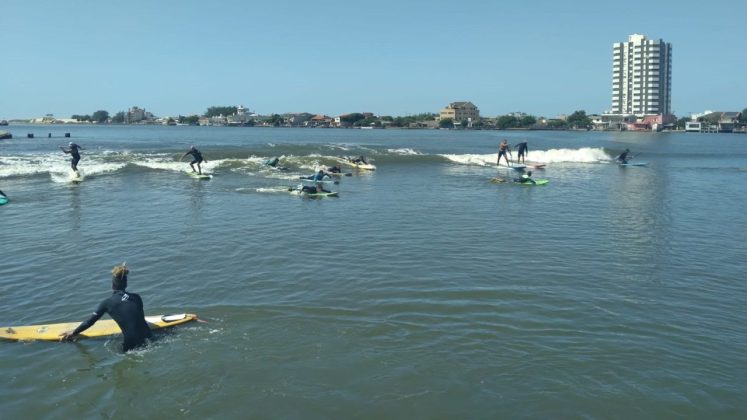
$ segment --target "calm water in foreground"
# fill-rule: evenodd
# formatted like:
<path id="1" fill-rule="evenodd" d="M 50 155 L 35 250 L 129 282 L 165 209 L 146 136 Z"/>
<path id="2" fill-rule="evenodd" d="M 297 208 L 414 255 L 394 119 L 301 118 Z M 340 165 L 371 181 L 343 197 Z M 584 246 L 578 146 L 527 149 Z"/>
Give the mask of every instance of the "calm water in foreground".
<path id="1" fill-rule="evenodd" d="M 130 290 L 142 294 L 148 314 L 192 312 L 209 322 L 177 327 L 144 350 L 120 354 L 121 337 L 75 343 L 0 342 L 2 418 L 144 417 L 225 418 L 747 418 L 747 286 L 744 279 L 747 208 L 747 136 L 720 134 L 271 129 L 200 127 L 9 126 L 17 139 L 0 141 L 0 187 L 13 201 L 0 208 L 0 326 L 10 326 L 83 320 L 109 292 L 111 266 L 126 260 L 131 269 Z M 379 170 L 372 173 L 355 172 L 330 188 L 340 192 L 340 198 L 306 199 L 287 193 L 298 178 L 345 155 L 372 157 Z M 527 138 L 531 160 L 549 163 L 533 177 L 551 180 L 545 187 L 490 183 L 491 177 L 514 175 L 494 166 L 497 143 L 506 136 L 511 144 Z M 65 132 L 85 148 L 80 166 L 86 177 L 80 185 L 69 182 L 68 158 L 57 149 Z M 194 143 L 203 151 L 212 180 L 200 181 L 186 176 L 187 163 L 178 159 Z M 622 168 L 605 161 L 628 146 L 648 167 Z M 289 171 L 271 171 L 261 164 L 270 156 L 281 156 Z"/>

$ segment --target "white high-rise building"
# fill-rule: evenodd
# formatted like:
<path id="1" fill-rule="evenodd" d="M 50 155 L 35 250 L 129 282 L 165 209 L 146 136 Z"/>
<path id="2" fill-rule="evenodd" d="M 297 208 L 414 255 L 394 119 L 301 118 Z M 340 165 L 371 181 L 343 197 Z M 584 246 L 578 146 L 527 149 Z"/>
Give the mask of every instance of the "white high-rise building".
<path id="1" fill-rule="evenodd" d="M 613 49 L 612 106 L 611 113 L 642 116 L 659 114 L 666 115 L 671 114 L 671 76 L 672 46 L 661 39 L 655 40 L 649 40 L 644 35 L 634 34 L 629 36 L 628 42 L 614 43 Z"/>

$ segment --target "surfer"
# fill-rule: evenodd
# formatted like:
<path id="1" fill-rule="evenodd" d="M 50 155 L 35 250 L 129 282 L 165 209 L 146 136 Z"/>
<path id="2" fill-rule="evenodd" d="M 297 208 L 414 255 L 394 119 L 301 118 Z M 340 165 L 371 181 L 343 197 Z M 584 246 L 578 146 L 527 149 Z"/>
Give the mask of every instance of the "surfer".
<path id="1" fill-rule="evenodd" d="M 368 164 L 366 158 L 362 155 L 357 158 L 354 158 L 350 159 L 351 163 L 356 164 Z"/>
<path id="2" fill-rule="evenodd" d="M 525 141 L 514 145 L 517 150 L 517 162 L 521 163 L 525 163 L 525 158 L 528 154 L 528 149 L 527 142 Z"/>
<path id="3" fill-rule="evenodd" d="M 510 150 L 510 146 L 507 141 L 506 139 L 503 139 L 499 146 L 499 150 L 498 154 L 497 165 L 500 166 L 501 155 L 505 158 L 507 166 L 511 166 L 508 157 L 508 153 Z"/>
<path id="4" fill-rule="evenodd" d="M 326 170 L 331 173 L 338 173 L 336 174 L 342 173 L 341 164 L 340 165 L 339 163 L 332 167 L 330 167 Z"/>
<path id="5" fill-rule="evenodd" d="M 70 141 L 67 148 L 63 147 L 64 146 L 59 146 L 62 151 L 66 154 L 70 154 L 72 157 L 71 162 L 71 166 L 73 170 L 78 174 L 77 164 L 81 158 L 78 150 L 85 150 L 82 147 Z"/>
<path id="6" fill-rule="evenodd" d="M 304 186 L 299 185 L 298 191 L 302 193 L 312 194 L 325 193 L 330 193 L 330 191 L 324 189 L 322 183 L 316 183 L 316 185 L 302 185 Z"/>
<path id="7" fill-rule="evenodd" d="M 626 164 L 628 163 L 628 154 L 630 153 L 629 149 L 626 148 L 624 152 L 619 155 L 616 159 L 619 163 Z"/>
<path id="8" fill-rule="evenodd" d="M 279 162 L 279 158 L 277 157 L 273 157 L 275 158 L 269 159 L 264 163 L 268 166 L 270 166 L 274 168 L 277 167 L 277 166 Z"/>
<path id="9" fill-rule="evenodd" d="M 316 174 L 303 177 L 300 177 L 300 179 L 316 181 L 321 181 L 326 177 L 332 178 L 329 174 L 325 173 L 323 169 L 320 169 Z"/>
<path id="10" fill-rule="evenodd" d="M 194 164 L 197 164 L 198 171 L 197 172 L 201 175 L 201 163 L 203 162 L 207 163 L 207 160 L 203 158 L 202 154 L 198 150 L 193 144 L 188 151 L 183 155 L 181 159 L 189 155 L 193 155 L 193 160 L 190 164 L 193 172 L 195 173 Z"/>
<path id="11" fill-rule="evenodd" d="M 129 270 L 125 263 L 113 267 L 112 272 L 112 295 L 100 303 L 98 307 L 89 318 L 72 331 L 65 332 L 60 335 L 60 341 L 71 341 L 78 335 L 93 325 L 107 312 L 121 329 L 124 337 L 123 348 L 125 352 L 144 345 L 147 338 L 151 338 L 152 334 L 144 316 L 143 303 L 141 297 L 137 294 L 126 291 L 127 285 L 127 277 Z"/>
<path id="12" fill-rule="evenodd" d="M 7 198 L 7 196 L 4 192 L 0 190 L 0 196 L 5 197 L 3 198 Z"/>
<path id="13" fill-rule="evenodd" d="M 523 174 L 520 178 L 516 179 L 514 179 L 514 182 L 521 183 L 529 183 L 537 185 L 536 184 L 536 183 L 532 178 L 531 180 L 532 172 L 533 171 L 527 171 L 527 173 Z"/>

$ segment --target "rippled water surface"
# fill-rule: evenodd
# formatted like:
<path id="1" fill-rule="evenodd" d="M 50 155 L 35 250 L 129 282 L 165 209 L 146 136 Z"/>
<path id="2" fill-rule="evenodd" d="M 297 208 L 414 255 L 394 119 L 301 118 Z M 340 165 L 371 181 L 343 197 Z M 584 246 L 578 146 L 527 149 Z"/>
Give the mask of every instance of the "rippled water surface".
<path id="1" fill-rule="evenodd" d="M 747 291 L 744 282 L 747 193 L 747 135 L 711 134 L 280 129 L 193 127 L 10 126 L 16 138 L 0 142 L 0 187 L 12 200 L 1 208 L 0 325 L 11 326 L 83 320 L 108 293 L 110 267 L 125 260 L 131 268 L 130 290 L 141 294 L 148 314 L 192 312 L 209 322 L 175 327 L 142 351 L 119 354 L 120 338 L 82 341 L 74 344 L 0 342 L 3 418 L 164 416 L 254 418 L 664 418 L 746 418 Z M 375 172 L 356 172 L 331 185 L 340 198 L 308 199 L 288 194 L 302 176 L 348 155 L 367 155 L 378 167 Z M 506 136 L 512 144 L 527 138 L 531 160 L 549 163 L 532 176 L 551 180 L 545 187 L 526 187 L 489 181 L 496 176 L 509 180 L 517 173 L 494 167 L 497 143 Z M 70 184 L 67 158 L 56 148 L 66 131 L 85 148 L 80 165 L 86 180 Z M 201 181 L 185 176 L 187 161 L 178 159 L 192 143 L 203 151 L 212 180 Z M 649 166 L 623 168 L 606 161 L 627 147 Z M 271 171 L 261 162 L 278 155 L 288 171 Z M 37 131 L 36 140 L 19 137 Z"/>

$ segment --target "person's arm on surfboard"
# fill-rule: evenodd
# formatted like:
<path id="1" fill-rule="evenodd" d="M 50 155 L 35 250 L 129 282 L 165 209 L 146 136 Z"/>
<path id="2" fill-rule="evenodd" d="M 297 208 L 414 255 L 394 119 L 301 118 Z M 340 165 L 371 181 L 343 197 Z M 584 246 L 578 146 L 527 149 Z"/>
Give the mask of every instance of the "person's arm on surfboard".
<path id="1" fill-rule="evenodd" d="M 89 328 L 97 322 L 107 311 L 105 302 L 102 302 L 94 313 L 87 320 L 83 322 L 76 328 L 72 331 L 63 332 L 60 336 L 60 341 L 68 341 L 74 339 L 74 337 Z"/>

